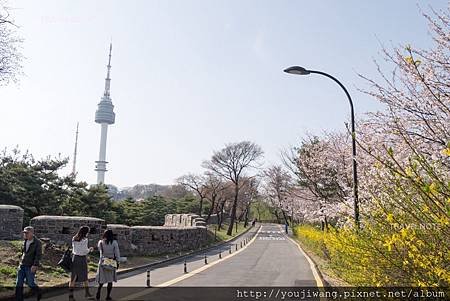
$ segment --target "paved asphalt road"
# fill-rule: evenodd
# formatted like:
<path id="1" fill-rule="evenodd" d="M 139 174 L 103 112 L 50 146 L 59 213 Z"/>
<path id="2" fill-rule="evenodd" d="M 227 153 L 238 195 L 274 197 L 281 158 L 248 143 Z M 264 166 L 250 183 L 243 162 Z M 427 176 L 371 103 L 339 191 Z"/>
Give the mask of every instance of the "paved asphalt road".
<path id="1" fill-rule="evenodd" d="M 204 254 L 189 257 L 186 262 L 188 273 L 184 273 L 184 259 L 150 271 L 151 287 L 158 287 L 215 287 L 313 287 L 321 284 L 314 275 L 313 268 L 296 243 L 286 236 L 281 226 L 273 224 L 264 224 L 251 230 L 236 241 L 215 248 L 206 252 L 208 264 L 204 263 Z M 121 275 L 112 294 L 115 300 L 162 300 L 161 296 L 151 297 L 157 289 L 146 288 L 147 274 L 145 270 L 128 274 Z M 60 296 L 49 298 L 47 300 L 68 300 Z M 76 294 L 77 300 L 83 300 L 81 291 Z M 170 298 L 166 297 L 170 300 L 186 300 L 189 298 Z M 103 299 L 106 293 L 103 289 Z M 223 255 L 219 260 L 219 253 Z M 90 288 L 93 293 L 95 288 Z M 231 248 L 232 254 L 228 253 Z M 245 245 L 244 240 L 248 241 Z"/>
<path id="2" fill-rule="evenodd" d="M 251 244 L 239 254 L 191 277 L 174 284 L 176 286 L 282 286 L 290 287 L 295 286 L 315 286 L 316 282 L 307 259 L 300 252 L 297 245 L 287 239 L 279 225 L 263 225 L 255 241 Z"/>

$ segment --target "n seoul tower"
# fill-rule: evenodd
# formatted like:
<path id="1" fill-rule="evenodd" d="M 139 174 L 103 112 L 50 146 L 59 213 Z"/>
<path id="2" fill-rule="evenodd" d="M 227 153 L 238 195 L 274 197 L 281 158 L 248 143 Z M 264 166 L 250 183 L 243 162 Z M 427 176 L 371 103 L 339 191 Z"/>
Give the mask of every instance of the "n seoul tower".
<path id="1" fill-rule="evenodd" d="M 106 168 L 107 161 L 106 160 L 106 148 L 108 125 L 115 124 L 115 114 L 113 110 L 114 108 L 110 96 L 110 77 L 111 61 L 112 43 L 110 44 L 109 59 L 107 69 L 107 76 L 105 80 L 105 87 L 104 94 L 101 100 L 98 104 L 97 110 L 95 114 L 95 122 L 100 124 L 101 126 L 100 148 L 98 161 L 95 162 L 96 166 L 95 171 L 97 171 L 97 184 L 102 184 L 104 183 Z"/>

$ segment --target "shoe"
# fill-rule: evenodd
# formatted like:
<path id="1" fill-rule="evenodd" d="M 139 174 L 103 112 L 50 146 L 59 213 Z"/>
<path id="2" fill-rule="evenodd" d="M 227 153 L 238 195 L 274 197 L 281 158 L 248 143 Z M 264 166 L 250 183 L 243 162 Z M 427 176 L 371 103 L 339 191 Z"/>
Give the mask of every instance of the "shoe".
<path id="1" fill-rule="evenodd" d="M 109 296 L 107 296 L 105 300 L 111 300 L 113 299 Z"/>
<path id="2" fill-rule="evenodd" d="M 95 299 L 98 300 L 100 300 L 100 291 L 97 291 Z"/>

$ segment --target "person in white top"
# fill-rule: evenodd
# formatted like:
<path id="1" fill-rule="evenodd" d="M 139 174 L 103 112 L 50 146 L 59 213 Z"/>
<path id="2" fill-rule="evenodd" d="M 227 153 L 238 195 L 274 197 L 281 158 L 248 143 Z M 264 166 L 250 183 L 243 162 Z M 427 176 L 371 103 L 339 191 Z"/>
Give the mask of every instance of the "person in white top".
<path id="1" fill-rule="evenodd" d="M 76 235 L 72 238 L 72 262 L 71 279 L 69 285 L 70 290 L 69 299 L 73 300 L 73 290 L 77 282 L 83 282 L 85 289 L 85 297 L 92 298 L 92 296 L 89 291 L 88 278 L 88 270 L 87 255 L 94 249 L 88 247 L 88 242 L 89 242 L 87 237 L 90 231 L 90 228 L 86 226 L 81 226 Z"/>

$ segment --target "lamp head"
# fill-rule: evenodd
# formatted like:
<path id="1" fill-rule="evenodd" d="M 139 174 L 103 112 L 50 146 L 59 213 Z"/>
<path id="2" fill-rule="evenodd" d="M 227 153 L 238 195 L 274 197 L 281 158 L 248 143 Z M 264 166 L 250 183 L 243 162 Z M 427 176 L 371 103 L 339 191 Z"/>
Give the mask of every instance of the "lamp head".
<path id="1" fill-rule="evenodd" d="M 293 66 L 284 70 L 284 72 L 291 74 L 302 75 L 306 75 L 310 74 L 310 71 L 302 67 L 298 66 Z"/>

